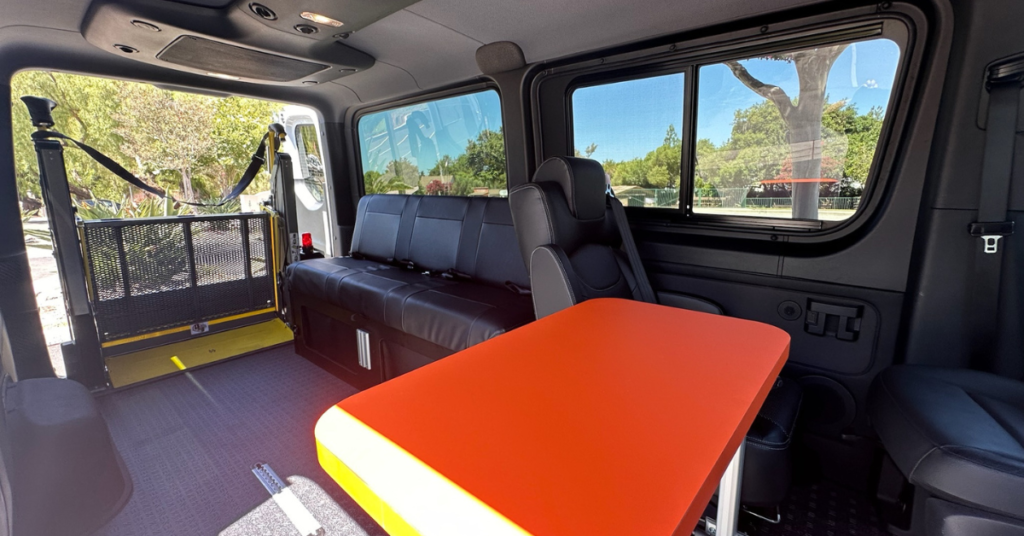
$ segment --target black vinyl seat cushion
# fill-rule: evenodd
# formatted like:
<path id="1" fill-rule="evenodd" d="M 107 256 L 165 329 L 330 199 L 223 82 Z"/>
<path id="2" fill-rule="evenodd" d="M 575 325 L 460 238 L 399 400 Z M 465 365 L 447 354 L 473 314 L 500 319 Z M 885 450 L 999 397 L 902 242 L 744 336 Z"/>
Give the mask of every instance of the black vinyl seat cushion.
<path id="1" fill-rule="evenodd" d="M 532 302 L 529 295 L 520 295 L 510 290 L 468 281 L 446 279 L 372 261 L 347 257 L 304 261 L 290 267 L 288 276 L 291 291 L 318 298 L 344 309 L 454 351 L 458 351 L 525 324 L 533 319 Z"/>
<path id="2" fill-rule="evenodd" d="M 870 413 L 874 427 L 895 463 L 911 483 L 947 500 L 1024 520 L 1024 383 L 979 371 L 918 366 L 895 366 L 881 373 L 872 387 Z"/>
<path id="3" fill-rule="evenodd" d="M 469 282 L 456 283 L 445 282 L 440 285 L 430 285 L 421 290 L 403 293 L 400 303 L 395 299 L 392 309 L 402 312 L 389 315 L 389 325 L 410 334 L 435 343 L 455 351 L 464 349 L 521 326 L 533 320 L 532 300 L 529 295 L 519 295 L 507 290 Z"/>

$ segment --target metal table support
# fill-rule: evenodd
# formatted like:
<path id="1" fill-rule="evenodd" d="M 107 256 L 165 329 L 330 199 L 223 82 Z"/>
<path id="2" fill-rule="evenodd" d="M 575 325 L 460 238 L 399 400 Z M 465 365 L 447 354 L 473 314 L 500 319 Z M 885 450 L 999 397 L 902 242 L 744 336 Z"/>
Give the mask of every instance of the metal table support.
<path id="1" fill-rule="evenodd" d="M 745 438 L 740 445 L 726 469 L 720 481 L 718 496 L 716 519 L 705 518 L 705 530 L 702 532 L 708 536 L 742 536 L 738 526 L 741 505 L 740 501 L 744 459 L 746 444 Z M 694 534 L 701 534 L 699 528 Z"/>

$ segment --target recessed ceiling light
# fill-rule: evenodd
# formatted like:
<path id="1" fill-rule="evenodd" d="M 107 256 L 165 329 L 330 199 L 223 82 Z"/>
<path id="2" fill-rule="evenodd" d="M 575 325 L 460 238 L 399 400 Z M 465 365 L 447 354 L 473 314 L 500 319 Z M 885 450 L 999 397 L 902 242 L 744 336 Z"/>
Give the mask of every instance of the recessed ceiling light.
<path id="1" fill-rule="evenodd" d="M 154 25 L 154 24 L 139 20 L 130 20 L 131 24 L 141 29 L 148 30 L 154 32 L 159 32 L 162 30 L 158 26 Z"/>
<path id="2" fill-rule="evenodd" d="M 210 76 L 227 80 L 240 80 L 240 77 L 220 73 L 212 72 L 205 73 Z"/>
<path id="3" fill-rule="evenodd" d="M 324 15 L 307 11 L 300 14 L 302 18 L 316 23 L 336 27 L 340 27 L 344 24 L 340 21 Z"/>

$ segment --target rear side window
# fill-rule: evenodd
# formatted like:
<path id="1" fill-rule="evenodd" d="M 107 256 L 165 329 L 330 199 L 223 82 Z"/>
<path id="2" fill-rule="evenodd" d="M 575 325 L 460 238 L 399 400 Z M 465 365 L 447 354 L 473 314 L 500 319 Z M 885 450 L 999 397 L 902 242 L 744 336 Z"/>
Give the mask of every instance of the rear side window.
<path id="1" fill-rule="evenodd" d="M 301 176 L 301 183 L 315 203 L 323 203 L 325 196 L 325 174 L 322 154 L 320 148 L 319 139 L 315 125 L 310 123 L 304 123 L 295 126 L 295 143 L 298 154 L 297 165 L 298 171 Z"/>
<path id="2" fill-rule="evenodd" d="M 359 118 L 357 126 L 365 193 L 507 197 L 506 161 L 499 95 L 491 89 L 480 92 L 414 104 L 366 114 Z"/>
<path id="3" fill-rule="evenodd" d="M 686 215 L 708 218 L 779 218 L 838 222 L 850 218 L 856 211 L 869 184 L 900 61 L 900 47 L 888 38 L 874 38 L 682 66 L 678 73 L 579 87 L 571 94 L 573 139 L 576 154 L 596 159 L 603 163 L 615 194 L 628 206 L 684 210 Z"/>

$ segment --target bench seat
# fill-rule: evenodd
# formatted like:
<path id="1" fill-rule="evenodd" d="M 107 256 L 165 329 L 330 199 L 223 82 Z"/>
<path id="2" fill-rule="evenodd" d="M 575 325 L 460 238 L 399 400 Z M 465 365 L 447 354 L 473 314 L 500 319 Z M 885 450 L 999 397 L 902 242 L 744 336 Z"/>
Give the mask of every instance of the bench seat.
<path id="1" fill-rule="evenodd" d="M 286 286 L 290 301 L 301 309 L 312 309 L 346 325 L 331 328 L 362 330 L 372 334 L 371 353 L 376 350 L 375 358 L 387 354 L 384 343 L 401 344 L 408 352 L 410 340 L 395 341 L 396 332 L 430 344 L 424 352 L 424 345 L 412 344 L 431 360 L 464 349 L 532 321 L 534 316 L 527 272 L 520 255 L 507 200 L 495 198 L 431 197 L 395 195 L 368 195 L 360 199 L 351 257 L 306 260 L 293 264 L 287 269 Z M 302 346 L 306 341 L 296 340 L 300 355 L 314 353 L 333 361 L 351 362 L 349 348 L 339 348 L 333 357 Z M 385 361 L 382 380 L 406 371 L 407 367 L 390 367 Z M 294 322 L 302 326 L 304 311 L 293 311 Z"/>

